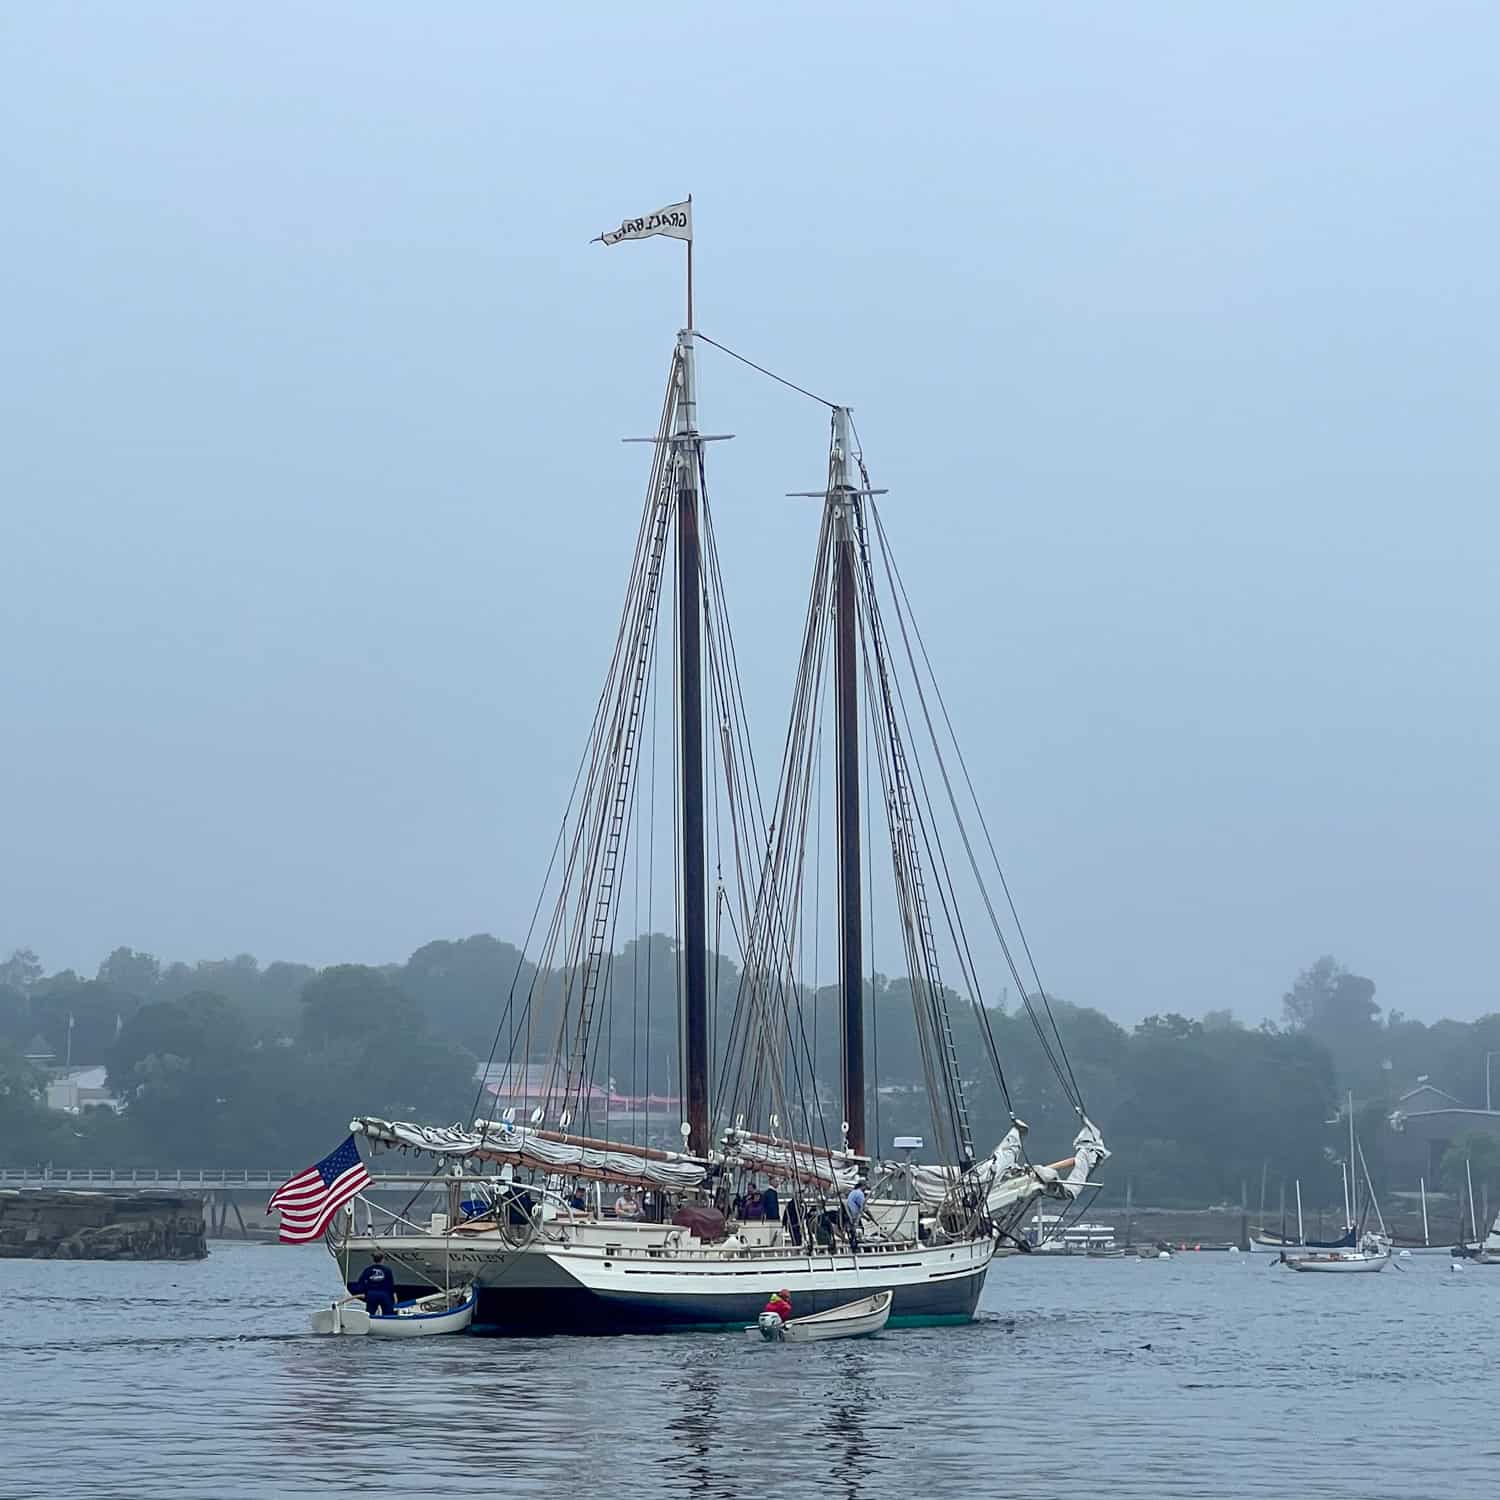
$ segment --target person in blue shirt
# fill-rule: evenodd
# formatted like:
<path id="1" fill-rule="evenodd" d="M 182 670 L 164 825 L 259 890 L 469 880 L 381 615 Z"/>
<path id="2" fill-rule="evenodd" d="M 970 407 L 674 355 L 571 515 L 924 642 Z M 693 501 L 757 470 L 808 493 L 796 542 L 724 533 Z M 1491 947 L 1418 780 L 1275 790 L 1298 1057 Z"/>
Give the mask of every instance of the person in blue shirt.
<path id="1" fill-rule="evenodd" d="M 356 1296 L 364 1296 L 366 1309 L 371 1315 L 392 1316 L 395 1309 L 395 1280 L 392 1272 L 384 1263 L 383 1251 L 378 1248 L 372 1251 L 372 1262 L 355 1282 L 349 1284 L 349 1290 Z"/>
<path id="2" fill-rule="evenodd" d="M 860 1180 L 850 1191 L 845 1202 L 845 1215 L 851 1253 L 857 1254 L 859 1250 L 859 1223 L 865 1210 L 866 1196 L 864 1181 Z"/>

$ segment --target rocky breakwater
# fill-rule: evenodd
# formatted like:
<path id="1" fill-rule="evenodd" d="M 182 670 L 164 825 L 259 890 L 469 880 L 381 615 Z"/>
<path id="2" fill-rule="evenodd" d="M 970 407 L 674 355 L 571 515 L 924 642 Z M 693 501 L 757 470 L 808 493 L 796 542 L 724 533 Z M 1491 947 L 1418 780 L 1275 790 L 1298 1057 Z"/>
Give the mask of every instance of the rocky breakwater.
<path id="1" fill-rule="evenodd" d="M 0 1258 L 144 1260 L 188 1260 L 207 1256 L 203 1202 L 196 1197 L 159 1194 L 112 1194 L 95 1192 L 0 1190 Z"/>

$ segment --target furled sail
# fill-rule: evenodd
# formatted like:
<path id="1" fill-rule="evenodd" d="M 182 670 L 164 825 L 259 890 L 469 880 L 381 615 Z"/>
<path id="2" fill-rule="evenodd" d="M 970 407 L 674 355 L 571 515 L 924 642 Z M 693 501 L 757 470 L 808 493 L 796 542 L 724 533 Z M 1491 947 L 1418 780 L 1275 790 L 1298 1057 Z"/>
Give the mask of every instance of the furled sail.
<path id="1" fill-rule="evenodd" d="M 561 1173 L 576 1168 L 603 1175 L 638 1179 L 671 1189 L 688 1189 L 699 1186 L 707 1176 L 706 1164 L 676 1153 L 655 1150 L 646 1155 L 624 1146 L 592 1145 L 550 1138 L 532 1129 L 504 1122 L 478 1121 L 472 1131 L 459 1126 L 436 1127 L 357 1116 L 350 1124 L 351 1132 L 380 1147 L 413 1149 L 446 1158 L 482 1157 Z"/>
<path id="2" fill-rule="evenodd" d="M 992 1153 L 962 1174 L 986 1185 L 986 1208 L 992 1218 L 1014 1215 L 1018 1205 L 1025 1205 L 1039 1197 L 1077 1198 L 1097 1166 L 1110 1155 L 1096 1126 L 1085 1118 L 1075 1140 L 1072 1160 L 1052 1165 L 1033 1165 L 1022 1163 L 1022 1145 L 1027 1126 L 1018 1120 Z M 923 1205 L 936 1206 L 946 1198 L 961 1176 L 952 1167 L 897 1164 L 886 1165 L 888 1176 L 908 1176 L 913 1189 Z"/>
<path id="3" fill-rule="evenodd" d="M 796 1142 L 777 1143 L 757 1134 L 736 1129 L 726 1132 L 724 1158 L 779 1178 L 823 1183 L 846 1193 L 854 1187 L 860 1176 L 859 1168 L 836 1154 Z"/>

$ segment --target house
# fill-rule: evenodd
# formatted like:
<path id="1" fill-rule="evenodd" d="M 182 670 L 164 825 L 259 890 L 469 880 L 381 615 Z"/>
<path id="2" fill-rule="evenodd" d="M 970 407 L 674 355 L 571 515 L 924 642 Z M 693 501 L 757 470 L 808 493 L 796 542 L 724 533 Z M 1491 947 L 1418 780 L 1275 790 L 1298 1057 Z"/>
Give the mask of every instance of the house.
<path id="1" fill-rule="evenodd" d="M 1396 1177 L 1407 1187 L 1422 1179 L 1432 1185 L 1441 1182 L 1441 1161 L 1454 1142 L 1475 1134 L 1500 1138 L 1500 1111 L 1467 1108 L 1454 1096 L 1434 1086 L 1425 1077 L 1417 1079 L 1417 1085 L 1399 1098 L 1388 1120 L 1397 1138 L 1388 1146 L 1387 1157 Z"/>
<path id="2" fill-rule="evenodd" d="M 555 1071 L 548 1063 L 505 1064 L 479 1068 L 476 1080 L 493 1100 L 491 1111 L 497 1119 L 512 1109 L 514 1122 L 525 1125 L 536 1107 L 547 1109 L 546 1127 L 553 1129 L 570 1128 L 577 1133 L 595 1135 L 623 1142 L 637 1140 L 681 1150 L 679 1130 L 683 1104 L 678 1094 L 667 1092 L 633 1095 L 611 1088 L 590 1081 L 574 1108 L 577 1117 L 565 1128 L 557 1117 L 566 1078 L 566 1067 Z"/>
<path id="3" fill-rule="evenodd" d="M 63 1071 L 46 1084 L 45 1101 L 48 1109 L 75 1115 L 94 1109 L 104 1108 L 119 1113 L 124 1103 L 114 1096 L 106 1085 L 106 1067 L 101 1065 Z"/>
<path id="4" fill-rule="evenodd" d="M 24 1060 L 32 1066 L 41 1069 L 48 1069 L 55 1061 L 55 1054 L 45 1039 L 38 1033 L 26 1047 L 23 1053 Z"/>
<path id="5" fill-rule="evenodd" d="M 1400 1096 L 1396 1102 L 1396 1110 L 1404 1115 L 1451 1108 L 1463 1108 L 1463 1101 L 1431 1084 L 1425 1076 L 1418 1079 L 1417 1086 Z"/>

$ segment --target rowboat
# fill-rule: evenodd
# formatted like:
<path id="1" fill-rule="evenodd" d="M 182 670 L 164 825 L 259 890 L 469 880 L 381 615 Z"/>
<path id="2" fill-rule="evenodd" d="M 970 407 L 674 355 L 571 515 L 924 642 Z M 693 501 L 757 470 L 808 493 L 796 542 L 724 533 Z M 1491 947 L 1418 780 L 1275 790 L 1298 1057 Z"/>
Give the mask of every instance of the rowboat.
<path id="1" fill-rule="evenodd" d="M 372 1317 L 363 1307 L 337 1302 L 312 1314 L 312 1331 L 321 1334 L 366 1334 L 387 1338 L 404 1338 L 463 1332 L 472 1321 L 478 1294 L 472 1285 L 397 1303 L 393 1315 Z"/>
<path id="2" fill-rule="evenodd" d="M 884 1328 L 889 1317 L 893 1294 L 887 1289 L 865 1298 L 817 1313 L 783 1322 L 776 1313 L 763 1313 L 754 1332 L 758 1331 L 765 1340 L 799 1343 L 872 1335 Z"/>

